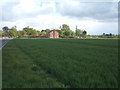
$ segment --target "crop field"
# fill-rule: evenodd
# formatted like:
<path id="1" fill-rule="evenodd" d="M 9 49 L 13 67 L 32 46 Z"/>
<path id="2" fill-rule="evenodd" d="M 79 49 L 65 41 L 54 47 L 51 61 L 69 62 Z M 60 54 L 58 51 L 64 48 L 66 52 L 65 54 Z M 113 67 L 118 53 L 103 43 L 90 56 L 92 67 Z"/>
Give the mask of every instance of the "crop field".
<path id="1" fill-rule="evenodd" d="M 117 83 L 118 75 L 118 40 L 116 39 L 13 39 L 15 40 L 11 40 L 3 49 L 3 53 L 2 51 L 3 57 L 2 61 L 3 71 L 3 78 L 2 82 L 3 88 L 117 88 L 118 86 L 118 81 Z"/>

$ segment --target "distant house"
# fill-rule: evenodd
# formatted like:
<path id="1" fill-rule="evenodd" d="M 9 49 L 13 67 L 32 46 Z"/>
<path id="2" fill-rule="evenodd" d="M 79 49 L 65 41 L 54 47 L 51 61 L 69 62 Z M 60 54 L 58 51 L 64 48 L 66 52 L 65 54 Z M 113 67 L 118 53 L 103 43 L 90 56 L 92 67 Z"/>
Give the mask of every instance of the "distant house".
<path id="1" fill-rule="evenodd" d="M 59 38 L 59 31 L 55 30 L 53 30 L 49 31 L 46 35 L 39 35 L 37 36 L 31 35 L 27 37 L 31 38 Z"/>
<path id="2" fill-rule="evenodd" d="M 50 30 L 52 31 L 48 32 L 48 38 L 59 38 L 59 32 L 56 30 Z"/>

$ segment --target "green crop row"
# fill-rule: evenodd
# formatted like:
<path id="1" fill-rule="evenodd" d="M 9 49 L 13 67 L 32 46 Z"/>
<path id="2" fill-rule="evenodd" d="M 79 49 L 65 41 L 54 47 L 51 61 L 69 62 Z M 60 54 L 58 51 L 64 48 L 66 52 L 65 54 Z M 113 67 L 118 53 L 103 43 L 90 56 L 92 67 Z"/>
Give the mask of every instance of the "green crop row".
<path id="1" fill-rule="evenodd" d="M 118 73 L 118 40 L 116 39 L 66 39 L 15 39 L 17 40 L 12 40 L 4 49 L 3 55 L 5 56 L 9 55 L 10 62 L 8 61 L 3 61 L 3 67 L 4 73 L 8 74 L 2 78 L 4 79 L 10 75 L 14 74 L 13 73 L 7 73 L 7 69 L 4 65 L 7 63 L 10 65 L 13 63 L 18 62 L 22 64 L 24 63 L 25 68 L 26 67 L 30 67 L 30 64 L 27 64 L 31 62 L 31 65 L 34 64 L 32 70 L 37 71 L 44 71 L 44 72 L 48 77 L 56 80 L 57 81 L 52 83 L 54 83 L 59 82 L 61 86 L 73 88 L 114 88 L 118 87 L 117 77 Z M 17 70 L 22 68 L 24 67 L 20 66 L 21 68 L 16 69 L 10 72 L 16 72 L 16 73 L 20 71 L 23 72 L 21 70 Z M 40 76 L 38 75 L 34 76 L 30 75 L 34 78 L 36 77 L 39 80 L 37 81 L 41 80 Z M 20 50 L 21 53 L 15 53 L 16 48 Z M 24 55 L 28 57 L 30 60 L 28 60 L 23 57 Z M 6 48 L 10 47 L 8 48 L 12 47 L 12 51 Z M 15 82 L 13 81 L 10 82 L 6 84 L 9 84 Z M 48 85 L 44 86 L 42 87 L 51 87 Z M 19 59 L 20 57 L 24 59 L 20 62 L 21 59 Z M 15 60 L 12 62 L 11 57 Z M 5 85 L 3 81 L 3 86 L 5 87 L 6 83 Z M 41 84 L 41 82 L 37 82 L 37 84 Z M 47 83 L 49 84 L 52 82 L 50 81 Z M 18 67 L 17 63 L 15 67 Z M 7 58 L 3 58 L 3 60 L 6 59 Z M 29 74 L 27 78 L 29 79 Z M 17 75 L 14 77 L 17 78 Z M 15 87 L 17 87 L 16 84 Z M 50 86 L 53 87 L 53 85 Z M 57 84 L 56 87 L 58 87 Z M 5 50 L 7 49 L 8 51 Z M 11 66 L 8 66 L 10 67 L 9 70 Z M 33 80 L 34 83 L 34 79 Z"/>

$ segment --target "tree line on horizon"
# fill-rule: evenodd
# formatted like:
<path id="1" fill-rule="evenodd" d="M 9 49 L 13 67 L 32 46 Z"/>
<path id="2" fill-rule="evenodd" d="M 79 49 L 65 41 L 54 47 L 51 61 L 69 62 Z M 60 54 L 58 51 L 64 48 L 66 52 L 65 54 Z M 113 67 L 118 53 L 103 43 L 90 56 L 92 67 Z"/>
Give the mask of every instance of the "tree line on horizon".
<path id="1" fill-rule="evenodd" d="M 1 29 L 5 32 L 1 35 L 4 36 L 15 38 L 23 38 L 27 36 L 34 36 L 43 35 L 47 35 L 50 30 L 51 29 L 40 30 L 42 31 L 37 30 L 33 28 L 28 27 L 30 26 L 25 27 L 21 30 L 17 30 L 17 27 L 15 26 L 11 28 L 10 28 L 6 26 L 5 26 Z M 87 31 L 83 30 L 77 28 L 77 25 L 76 28 L 75 32 L 70 29 L 69 25 L 65 24 L 63 24 L 58 28 L 60 29 L 53 29 L 56 30 L 60 33 L 60 37 L 66 37 L 70 38 L 79 37 L 81 35 L 83 37 L 85 37 L 87 35 Z"/>

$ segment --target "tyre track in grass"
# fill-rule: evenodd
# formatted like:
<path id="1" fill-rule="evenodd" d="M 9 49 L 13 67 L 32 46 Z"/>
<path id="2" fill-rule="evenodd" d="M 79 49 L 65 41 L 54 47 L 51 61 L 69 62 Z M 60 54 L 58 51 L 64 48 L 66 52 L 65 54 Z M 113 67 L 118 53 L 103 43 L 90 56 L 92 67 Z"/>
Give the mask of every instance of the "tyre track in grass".
<path id="1" fill-rule="evenodd" d="M 24 51 L 26 50 L 21 47 L 19 47 L 21 46 L 17 44 L 15 40 L 15 43 L 17 47 L 18 48 L 28 57 L 31 59 L 34 64 L 35 65 L 44 71 L 45 74 L 50 78 L 51 78 L 56 81 L 56 82 L 61 84 L 63 88 L 69 88 L 71 86 L 67 85 L 66 85 L 54 76 L 53 74 L 49 73 L 49 71 L 45 69 L 45 67 L 41 64 L 37 64 L 39 63 L 34 62 L 34 58 L 33 57 L 29 55 L 30 54 Z"/>

